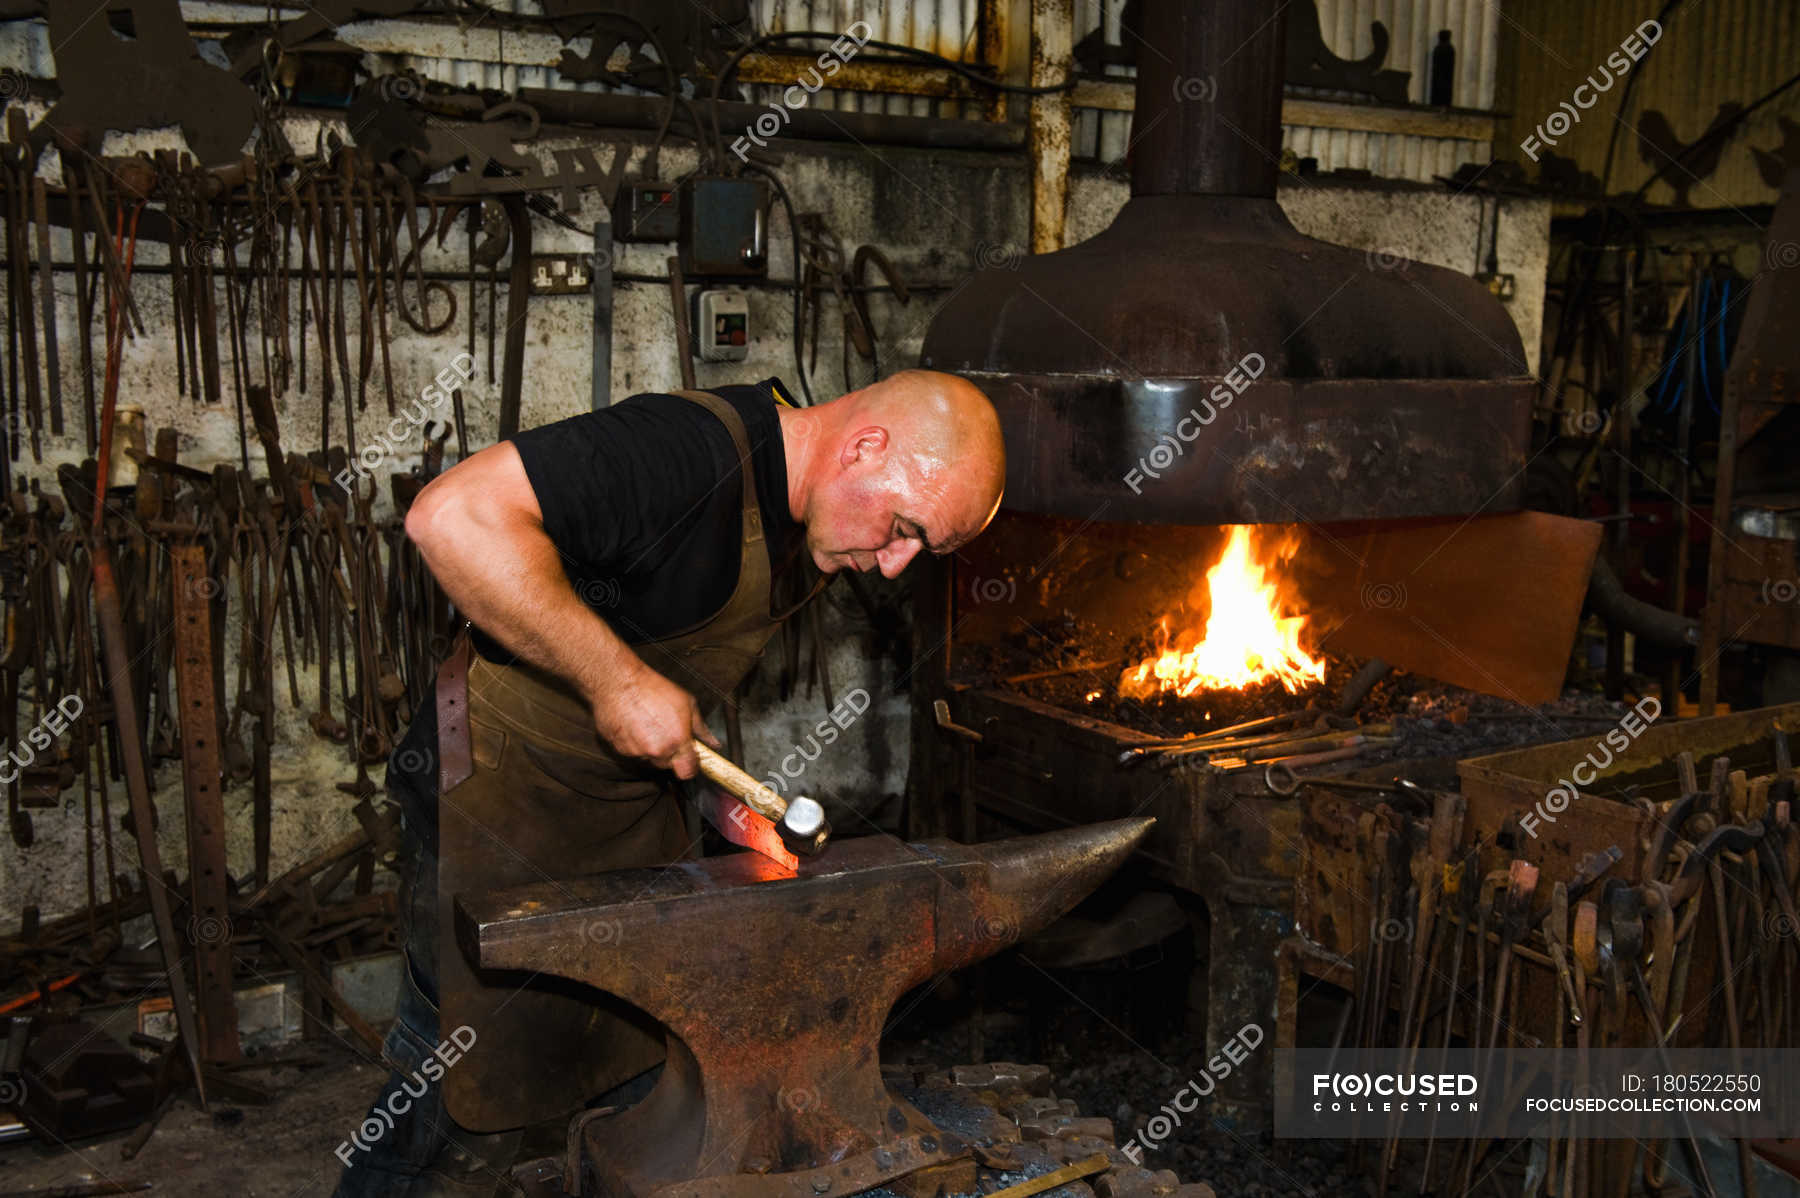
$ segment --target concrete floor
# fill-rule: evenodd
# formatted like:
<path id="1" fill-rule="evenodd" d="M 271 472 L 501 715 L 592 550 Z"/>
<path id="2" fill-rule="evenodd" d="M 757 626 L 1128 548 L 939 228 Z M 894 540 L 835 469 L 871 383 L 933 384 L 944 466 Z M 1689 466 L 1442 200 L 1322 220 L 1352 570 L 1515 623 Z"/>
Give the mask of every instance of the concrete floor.
<path id="1" fill-rule="evenodd" d="M 279 1095 L 265 1107 L 214 1100 L 212 1113 L 200 1111 L 190 1099 L 176 1100 L 136 1159 L 122 1162 L 119 1151 L 129 1132 L 52 1148 L 30 1141 L 0 1148 L 0 1193 L 99 1182 L 149 1181 L 155 1184 L 148 1194 L 197 1198 L 325 1198 L 332 1192 L 341 1168 L 334 1150 L 354 1131 L 386 1074 L 382 1069 L 361 1063 L 336 1044 L 321 1043 L 308 1049 L 325 1063 L 309 1069 L 285 1068 L 251 1075 Z"/>

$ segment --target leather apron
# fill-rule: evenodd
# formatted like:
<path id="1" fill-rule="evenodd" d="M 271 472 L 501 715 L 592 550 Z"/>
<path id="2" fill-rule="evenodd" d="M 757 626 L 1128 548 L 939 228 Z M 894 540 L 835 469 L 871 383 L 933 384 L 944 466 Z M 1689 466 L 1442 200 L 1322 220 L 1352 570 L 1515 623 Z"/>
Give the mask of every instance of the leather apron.
<path id="1" fill-rule="evenodd" d="M 467 673 L 468 777 L 439 791 L 439 1026 L 445 1036 L 466 1023 L 476 1034 L 475 1042 L 441 1082 L 451 1118 L 473 1132 L 498 1132 L 561 1116 L 663 1059 L 664 1032 L 649 1016 L 598 990 L 547 975 L 472 969 L 454 940 L 453 900 L 455 895 L 575 877 L 613 869 L 666 863 L 690 855 L 693 846 L 671 774 L 617 755 L 597 734 L 588 704 L 563 679 L 523 663 L 505 667 L 476 657 Z M 705 712 L 727 698 L 759 658 L 785 613 L 772 614 L 771 573 L 747 432 L 735 408 L 715 395 L 676 392 L 711 411 L 730 431 L 742 471 L 742 535 L 737 582 L 726 605 L 703 622 L 666 638 L 632 647 L 649 665 L 690 691 Z M 448 765 L 454 752 L 447 744 L 440 752 Z"/>

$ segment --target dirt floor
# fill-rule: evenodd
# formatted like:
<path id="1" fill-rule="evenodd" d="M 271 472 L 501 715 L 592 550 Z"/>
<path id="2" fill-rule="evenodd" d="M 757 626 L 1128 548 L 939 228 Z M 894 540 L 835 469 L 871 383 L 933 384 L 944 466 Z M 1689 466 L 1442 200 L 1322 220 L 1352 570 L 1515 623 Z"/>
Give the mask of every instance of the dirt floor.
<path id="1" fill-rule="evenodd" d="M 281 1068 L 267 1083 L 278 1095 L 268 1106 L 249 1106 L 214 1100 L 212 1112 L 201 1112 L 188 1098 L 175 1101 L 135 1160 L 120 1159 L 127 1133 L 49 1148 L 32 1141 L 0 1147 L 0 1194 L 102 1182 L 152 1182 L 150 1193 L 193 1198 L 324 1198 L 334 1190 L 341 1166 L 334 1150 L 353 1131 L 387 1073 L 358 1061 L 346 1049 L 323 1043 L 306 1051 L 322 1063 L 310 1068 Z"/>
<path id="2" fill-rule="evenodd" d="M 1077 1102 L 1083 1114 L 1112 1119 L 1121 1144 L 1192 1071 L 1203 1054 L 1177 1030 L 1185 987 L 1185 962 L 1113 978 L 1129 991 L 1149 989 L 1162 997 L 1150 1004 L 1122 1003 L 1116 985 L 1089 991 L 1077 978 L 1048 978 L 1009 953 L 985 979 L 961 973 L 903 999 L 883 1046 L 883 1061 L 939 1068 L 981 1059 L 1041 1062 L 1051 1067 L 1054 1092 Z M 326 1198 L 340 1173 L 334 1150 L 355 1128 L 384 1075 L 334 1042 L 313 1042 L 299 1050 L 317 1063 L 256 1074 L 278 1097 L 266 1107 L 215 1100 L 212 1112 L 202 1112 L 188 1099 L 176 1100 L 135 1160 L 120 1159 L 125 1133 L 52 1148 L 29 1142 L 0 1147 L 0 1195 L 94 1182 L 152 1182 L 149 1193 L 220 1198 Z M 1336 1145 L 1275 1145 L 1263 1137 L 1234 1135 L 1195 1125 L 1146 1156 L 1146 1166 L 1174 1169 L 1183 1181 L 1207 1181 L 1225 1198 L 1360 1193 L 1353 1170 Z M 531 1157 L 555 1148 L 545 1142 L 522 1153 Z"/>

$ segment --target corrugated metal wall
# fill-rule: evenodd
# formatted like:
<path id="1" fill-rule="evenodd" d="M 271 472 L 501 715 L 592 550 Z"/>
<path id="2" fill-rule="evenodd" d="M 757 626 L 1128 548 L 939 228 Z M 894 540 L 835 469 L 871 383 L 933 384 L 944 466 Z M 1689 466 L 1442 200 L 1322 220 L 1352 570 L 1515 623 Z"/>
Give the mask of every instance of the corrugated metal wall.
<path id="1" fill-rule="evenodd" d="M 1449 29 L 1456 56 L 1456 80 L 1451 98 L 1455 107 L 1490 111 L 1495 105 L 1500 9 L 1495 0 L 1317 0 L 1320 28 L 1325 45 L 1340 58 L 1358 59 L 1374 51 L 1373 21 L 1383 22 L 1390 37 L 1384 68 L 1410 72 L 1409 99 L 1422 105 L 1427 97 L 1430 54 L 1440 30 Z M 1379 176 L 1420 180 L 1451 174 L 1463 163 L 1488 161 L 1488 142 L 1284 125 L 1284 146 L 1302 157 L 1316 157 L 1321 170 L 1345 168 L 1367 169 Z M 1076 156 L 1113 164 L 1122 157 L 1129 137 L 1130 114 L 1086 111 L 1078 114 L 1073 145 Z M 1075 0 L 1077 38 L 1105 23 L 1107 39 L 1117 43 L 1124 0 Z M 1300 19 L 1305 5 L 1295 4 L 1288 20 Z"/>
<path id="2" fill-rule="evenodd" d="M 980 0 L 756 0 L 753 11 L 759 32 L 821 31 L 836 35 L 849 29 L 857 20 L 867 23 L 873 39 L 920 48 L 961 62 L 977 59 L 977 32 Z M 823 108 L 900 115 L 956 117 L 976 115 L 961 102 L 883 94 L 836 92 L 826 89 L 809 102 Z M 781 89 L 770 87 L 751 89 L 759 101 L 770 102 Z"/>
<path id="3" fill-rule="evenodd" d="M 1638 113 L 1657 109 L 1669 117 L 1678 141 L 1689 143 L 1708 127 L 1722 102 L 1751 103 L 1800 69 L 1800 5 L 1790 0 L 1690 0 L 1673 14 L 1641 75 L 1632 104 Z M 1576 21 L 1566 0 L 1507 0 L 1506 70 L 1513 83 L 1510 127 L 1503 125 L 1496 152 L 1535 169 L 1519 149 L 1519 142 L 1595 71 L 1631 32 L 1660 9 L 1661 0 L 1585 0 Z M 1757 111 L 1726 147 L 1715 172 L 1690 188 L 1689 203 L 1699 208 L 1772 202 L 1776 193 L 1760 179 L 1751 148 L 1772 149 L 1782 142 L 1776 118 L 1800 119 L 1800 89 L 1796 87 Z M 1553 149 L 1599 177 L 1602 171 L 1622 87 L 1615 85 Z M 1638 187 L 1652 172 L 1629 130 L 1621 130 L 1610 190 Z M 1646 195 L 1652 202 L 1670 202 L 1674 192 L 1659 182 Z"/>
<path id="4" fill-rule="evenodd" d="M 1492 156 L 1490 142 L 1465 139 L 1428 137 L 1299 126 L 1283 126 L 1283 146 L 1302 158 L 1317 158 L 1321 172 L 1342 168 L 1367 170 L 1377 177 L 1425 181 L 1451 176 L 1464 163 L 1487 163 Z"/>
<path id="5" fill-rule="evenodd" d="M 1409 98 L 1416 103 L 1426 103 L 1430 56 L 1440 30 L 1450 30 L 1456 68 L 1452 99 L 1454 107 L 1487 110 L 1494 106 L 1501 5 L 1494 0 L 1317 0 L 1321 29 L 1326 45 L 1341 58 L 1358 59 L 1374 50 L 1371 22 L 1382 21 L 1390 36 L 1385 68 L 1411 72 Z"/>
<path id="6" fill-rule="evenodd" d="M 841 33 L 858 20 L 868 23 L 876 39 L 917 47 L 952 59 L 971 62 L 975 57 L 979 0 L 756 0 L 754 12 L 758 29 L 764 33 L 807 30 Z"/>

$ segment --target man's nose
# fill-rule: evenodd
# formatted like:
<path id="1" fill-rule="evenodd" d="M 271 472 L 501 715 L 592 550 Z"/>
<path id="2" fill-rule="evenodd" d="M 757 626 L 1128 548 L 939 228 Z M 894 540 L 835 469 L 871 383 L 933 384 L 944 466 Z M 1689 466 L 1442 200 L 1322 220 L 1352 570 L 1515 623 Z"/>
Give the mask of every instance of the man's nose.
<path id="1" fill-rule="evenodd" d="M 878 567 L 885 578 L 892 579 L 898 577 L 920 549 L 920 544 L 916 539 L 909 538 L 891 542 L 876 553 Z"/>

